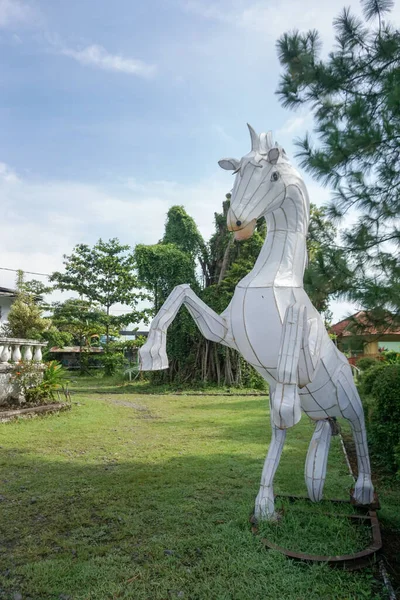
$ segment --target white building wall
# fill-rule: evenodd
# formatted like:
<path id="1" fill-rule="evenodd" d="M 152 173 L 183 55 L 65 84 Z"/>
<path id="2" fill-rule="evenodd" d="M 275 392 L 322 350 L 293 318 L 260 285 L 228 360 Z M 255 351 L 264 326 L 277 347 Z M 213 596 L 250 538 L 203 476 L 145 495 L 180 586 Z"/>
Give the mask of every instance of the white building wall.
<path id="1" fill-rule="evenodd" d="M 3 296 L 0 296 L 0 325 L 7 321 L 8 314 L 10 310 L 12 304 L 15 299 L 15 298 Z"/>

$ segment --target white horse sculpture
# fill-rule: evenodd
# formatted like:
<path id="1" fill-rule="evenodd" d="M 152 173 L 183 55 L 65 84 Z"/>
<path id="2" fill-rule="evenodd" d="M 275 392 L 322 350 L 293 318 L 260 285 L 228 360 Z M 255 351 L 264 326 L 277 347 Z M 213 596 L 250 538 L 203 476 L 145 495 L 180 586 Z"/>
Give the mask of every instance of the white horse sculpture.
<path id="1" fill-rule="evenodd" d="M 306 239 L 309 222 L 309 197 L 302 177 L 290 163 L 284 150 L 273 139 L 271 133 L 258 135 L 249 125 L 252 150 L 240 160 L 230 158 L 219 161 L 219 165 L 236 175 L 226 224 L 238 241 L 251 237 L 260 216 L 267 221 L 267 237 L 252 271 L 238 283 L 231 303 L 220 316 L 195 295 L 188 285 L 179 285 L 172 292 L 152 322 L 148 339 L 140 351 L 142 370 L 167 369 L 166 332 L 182 304 L 186 306 L 201 332 L 207 339 L 235 349 L 269 382 L 272 436 L 255 505 L 255 517 L 271 519 L 274 515 L 273 481 L 285 441 L 286 429 L 295 425 L 301 419 L 301 409 L 317 423 L 306 459 L 305 478 L 310 499 L 316 501 L 322 498 L 332 427 L 332 417 L 343 417 L 350 422 L 357 451 L 358 477 L 353 494 L 355 501 L 361 504 L 371 504 L 373 495 L 363 410 L 347 359 L 335 346 L 327 334 L 322 319 L 303 289 L 303 276 L 307 260 Z"/>

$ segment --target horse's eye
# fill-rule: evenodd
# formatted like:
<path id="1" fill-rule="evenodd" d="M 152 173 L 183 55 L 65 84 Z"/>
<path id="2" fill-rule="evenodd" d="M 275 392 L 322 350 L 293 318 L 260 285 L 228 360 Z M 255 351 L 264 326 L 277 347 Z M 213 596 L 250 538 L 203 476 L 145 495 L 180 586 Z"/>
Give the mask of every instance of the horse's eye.
<path id="1" fill-rule="evenodd" d="M 279 172 L 276 171 L 272 173 L 271 177 L 271 181 L 275 181 L 274 182 L 278 181 L 280 175 Z"/>

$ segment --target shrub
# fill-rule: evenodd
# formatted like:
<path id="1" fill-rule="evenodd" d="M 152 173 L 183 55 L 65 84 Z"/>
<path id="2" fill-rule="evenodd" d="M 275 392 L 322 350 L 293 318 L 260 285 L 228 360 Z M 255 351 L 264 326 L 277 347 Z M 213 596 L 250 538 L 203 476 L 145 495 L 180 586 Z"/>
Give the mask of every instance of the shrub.
<path id="1" fill-rule="evenodd" d="M 380 363 L 376 363 L 375 365 L 362 372 L 360 383 L 360 390 L 363 396 L 366 396 L 372 393 L 372 389 L 374 384 L 376 380 L 380 375 L 387 367 L 387 365 Z"/>
<path id="2" fill-rule="evenodd" d="M 364 372 L 365 371 L 372 367 L 376 366 L 378 364 L 376 359 L 369 357 L 362 357 L 364 358 L 360 358 L 357 362 L 356 365 L 360 370 Z"/>
<path id="3" fill-rule="evenodd" d="M 43 373 L 43 379 L 41 383 L 41 387 L 47 392 L 48 397 L 54 399 L 55 392 L 60 390 L 64 388 L 68 382 L 67 377 L 66 371 L 62 364 L 54 360 L 46 364 L 46 367 Z"/>
<path id="4" fill-rule="evenodd" d="M 115 352 L 109 351 L 102 354 L 101 360 L 104 370 L 104 375 L 109 376 L 115 375 L 119 371 L 123 369 L 124 363 L 124 357 L 122 352 Z"/>
<path id="5" fill-rule="evenodd" d="M 384 362 L 390 364 L 400 364 L 400 353 L 399 353 L 395 351 L 385 351 L 381 353 L 381 356 Z"/>
<path id="6" fill-rule="evenodd" d="M 19 394 L 22 395 L 27 403 L 36 404 L 43 404 L 50 400 L 54 400 L 55 392 L 63 388 L 67 382 L 65 370 L 61 364 L 56 361 L 51 361 L 45 365 L 45 370 L 41 369 L 43 365 L 30 361 L 20 361 L 16 367 L 12 379 L 16 383 Z"/>
<path id="7" fill-rule="evenodd" d="M 400 364 L 389 365 L 380 367 L 374 369 L 374 379 L 371 392 L 370 400 L 368 403 L 369 412 L 368 417 L 368 427 L 373 451 L 385 464 L 390 470 L 400 472 Z"/>

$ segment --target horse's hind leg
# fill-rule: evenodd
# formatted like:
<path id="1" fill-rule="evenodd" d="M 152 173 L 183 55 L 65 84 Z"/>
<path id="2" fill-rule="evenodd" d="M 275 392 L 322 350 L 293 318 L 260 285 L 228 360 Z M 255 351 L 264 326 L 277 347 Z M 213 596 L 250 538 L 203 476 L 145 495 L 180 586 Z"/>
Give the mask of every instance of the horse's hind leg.
<path id="1" fill-rule="evenodd" d="M 361 504 L 370 504 L 373 500 L 374 489 L 372 483 L 364 416 L 362 404 L 356 387 L 353 379 L 350 366 L 346 364 L 342 368 L 337 381 L 337 386 L 339 405 L 342 414 L 350 423 L 356 448 L 358 468 L 358 476 L 355 487 L 353 496 L 356 501 Z"/>
<path id="2" fill-rule="evenodd" d="M 323 491 L 326 475 L 328 455 L 329 451 L 332 433 L 332 428 L 328 419 L 324 419 L 317 421 L 314 433 L 308 450 L 305 467 L 305 479 L 309 498 L 315 502 L 322 499 Z"/>
<path id="3" fill-rule="evenodd" d="M 280 459 L 286 436 L 286 430 L 277 428 L 274 424 L 271 414 L 272 435 L 267 456 L 263 468 L 259 492 L 256 499 L 255 506 L 255 517 L 258 519 L 269 519 L 273 518 L 275 514 L 274 507 L 274 502 L 273 481 Z M 270 394 L 274 393 L 270 387 Z"/>

